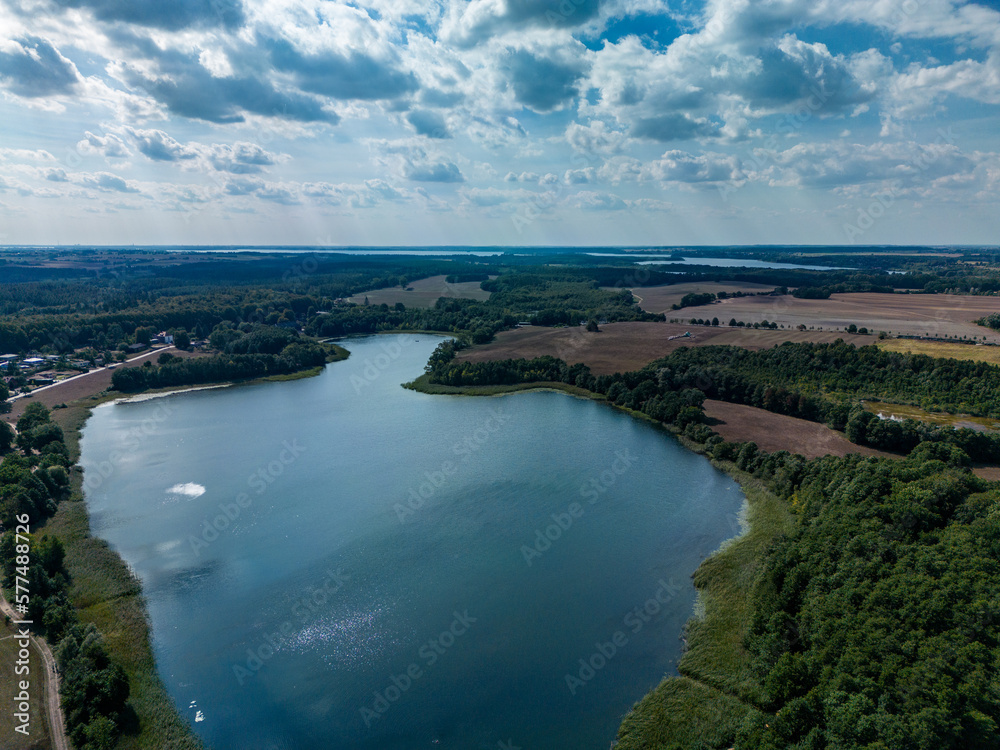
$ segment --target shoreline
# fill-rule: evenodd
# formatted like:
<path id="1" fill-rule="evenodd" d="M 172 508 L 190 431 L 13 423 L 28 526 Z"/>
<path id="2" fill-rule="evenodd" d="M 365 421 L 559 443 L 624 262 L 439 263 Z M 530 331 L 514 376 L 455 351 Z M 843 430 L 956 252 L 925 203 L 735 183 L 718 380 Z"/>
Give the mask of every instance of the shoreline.
<path id="1" fill-rule="evenodd" d="M 67 545 L 67 564 L 73 575 L 72 599 L 82 622 L 94 622 L 101 629 L 112 655 L 125 668 L 134 690 L 129 702 L 141 704 L 136 717 L 144 728 L 143 734 L 123 734 L 119 748 L 158 748 L 169 745 L 180 750 L 203 750 L 207 748 L 170 698 L 156 665 L 141 583 L 118 553 L 90 533 L 89 512 L 83 490 L 83 468 L 74 465 L 71 499 L 61 504 L 58 512 L 44 527 Z M 678 664 L 679 676 L 666 678 L 634 704 L 618 729 L 619 748 L 644 747 L 630 744 L 636 721 L 642 726 L 665 716 L 659 706 L 665 694 L 671 707 L 665 718 L 705 713 L 706 707 L 722 702 L 733 713 L 744 715 L 750 709 L 732 695 L 686 675 L 691 652 L 711 651 L 719 646 L 705 643 L 698 631 L 714 631 L 720 618 L 717 589 L 726 589 L 727 580 L 705 569 L 719 567 L 719 561 L 757 544 L 740 544 L 755 534 L 759 503 L 751 499 L 756 479 L 705 456 L 714 466 L 738 482 L 745 499 L 740 511 L 740 533 L 727 539 L 704 559 L 694 574 L 697 602 L 681 634 L 686 646 Z M 79 460 L 79 441 L 93 408 L 111 403 L 125 403 L 149 400 L 179 393 L 310 377 L 323 371 L 322 367 L 287 376 L 173 388 L 114 397 L 105 391 L 73 402 L 69 407 L 53 411 L 66 431 L 73 458 Z M 430 384 L 425 373 L 402 387 L 430 395 L 494 397 L 529 391 L 558 391 L 573 397 L 607 403 L 603 396 L 572 385 L 548 382 L 493 386 L 439 386 Z M 653 424 L 675 437 L 686 449 L 705 455 L 691 440 L 642 413 L 614 405 L 619 410 Z M 680 712 L 675 704 L 679 695 L 685 707 Z M 726 682 L 724 675 L 715 675 L 713 682 Z M 707 725 L 699 729 L 700 737 L 711 728 Z M 391 333 L 441 333 L 404 331 Z M 710 724 L 719 724 L 716 716 Z M 733 722 L 722 722 L 728 728 Z"/>
<path id="2" fill-rule="evenodd" d="M 749 597 L 756 574 L 773 540 L 790 529 L 794 521 L 791 509 L 756 478 L 738 469 L 732 462 L 716 460 L 707 455 L 704 446 L 643 413 L 611 404 L 613 408 L 656 425 L 679 441 L 684 448 L 703 457 L 737 483 L 744 496 L 739 515 L 740 530 L 705 557 L 692 576 L 697 595 L 691 615 L 679 636 L 685 645 L 674 676 L 668 676 L 638 700 L 622 719 L 614 746 L 621 750 L 648 750 L 653 747 L 681 748 L 704 743 L 730 747 L 732 737 L 747 717 L 758 711 L 750 702 L 759 699 L 762 687 L 749 672 L 750 658 L 743 647 L 743 637 L 749 624 Z M 443 386 L 430 384 L 426 373 L 403 387 L 430 395 L 489 396 L 494 397 L 534 390 L 563 392 L 575 397 L 608 403 L 603 395 L 565 384 L 546 382 L 491 386 Z"/>
<path id="3" fill-rule="evenodd" d="M 89 511 L 83 485 L 84 475 L 82 467 L 77 462 L 72 468 L 70 498 L 60 503 L 56 512 L 44 525 L 36 528 L 60 539 L 66 550 L 66 566 L 71 576 L 69 597 L 82 624 L 94 623 L 101 632 L 105 646 L 112 660 L 124 669 L 129 679 L 130 695 L 127 705 L 134 713 L 125 726 L 117 747 L 121 750 L 158 750 L 166 746 L 179 750 L 207 750 L 171 700 L 160 677 L 153 652 L 150 627 L 141 584 L 121 556 L 104 541 L 91 534 Z M 78 462 L 83 429 L 94 408 L 112 401 L 112 397 L 99 393 L 85 399 L 79 399 L 65 408 L 53 411 L 53 419 L 63 427 L 71 457 Z"/>
<path id="4" fill-rule="evenodd" d="M 171 699 L 160 676 L 152 648 L 152 636 L 141 583 L 121 556 L 103 540 L 91 534 L 89 512 L 84 486 L 84 472 L 79 463 L 83 430 L 94 409 L 110 403 L 140 402 L 192 391 L 209 390 L 269 382 L 284 382 L 319 375 L 326 365 L 290 374 L 212 384 L 191 385 L 126 394 L 104 390 L 74 399 L 63 408 L 52 408 L 52 417 L 63 429 L 72 459 L 70 497 L 59 504 L 56 513 L 34 531 L 48 533 L 60 539 L 66 548 L 66 564 L 71 576 L 69 595 L 81 624 L 94 623 L 101 632 L 110 657 L 126 671 L 130 686 L 129 706 L 134 712 L 117 745 L 118 750 L 208 750 Z M 351 352 L 337 346 L 326 364 L 347 359 Z"/>

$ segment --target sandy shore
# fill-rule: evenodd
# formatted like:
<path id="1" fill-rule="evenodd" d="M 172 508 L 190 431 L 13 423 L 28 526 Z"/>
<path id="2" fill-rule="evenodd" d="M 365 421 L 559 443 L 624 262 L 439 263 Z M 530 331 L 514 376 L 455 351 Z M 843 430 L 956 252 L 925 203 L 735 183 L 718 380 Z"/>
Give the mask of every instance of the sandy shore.
<path id="1" fill-rule="evenodd" d="M 18 397 L 10 401 L 11 411 L 0 416 L 5 421 L 14 424 L 29 403 L 36 402 L 42 403 L 50 409 L 56 405 L 95 395 L 108 389 L 111 385 L 112 376 L 116 368 L 103 367 L 33 391 L 30 397 Z M 146 360 L 165 352 L 184 358 L 207 355 L 199 351 L 193 352 L 178 350 L 171 346 L 144 353 L 128 360 L 118 366 L 122 368 L 140 366 Z"/>

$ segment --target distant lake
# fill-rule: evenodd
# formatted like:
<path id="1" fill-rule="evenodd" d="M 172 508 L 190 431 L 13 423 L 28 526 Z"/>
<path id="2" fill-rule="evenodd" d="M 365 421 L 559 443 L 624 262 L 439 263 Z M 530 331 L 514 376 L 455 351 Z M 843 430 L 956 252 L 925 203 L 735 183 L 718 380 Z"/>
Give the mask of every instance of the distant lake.
<path id="1" fill-rule="evenodd" d="M 671 260 L 670 254 L 659 255 L 644 253 L 586 253 L 591 256 L 621 259 L 635 262 L 640 258 L 646 259 L 636 262 L 637 265 L 678 266 L 687 266 L 694 265 L 731 268 L 801 269 L 806 270 L 850 270 L 845 267 L 818 266 L 814 265 L 768 262 L 751 259 L 734 258 L 686 257 L 682 260 Z M 661 267 L 656 270 L 667 270 Z"/>
<path id="2" fill-rule="evenodd" d="M 144 249 L 185 254 L 211 253 L 226 254 L 278 254 L 299 255 L 303 254 L 320 256 L 337 255 L 384 257 L 397 257 L 402 256 L 451 258 L 460 257 L 471 257 L 555 255 L 583 255 L 616 259 L 640 265 L 697 265 L 717 267 L 823 270 L 851 270 L 844 267 L 838 267 L 783 263 L 775 263 L 751 259 L 712 257 L 687 257 L 679 262 L 670 260 L 671 251 L 657 252 L 631 252 L 619 251 L 601 252 L 600 248 L 563 246 L 553 247 L 465 247 L 456 246 L 424 247 L 285 247 L 272 246 L 252 247 L 215 246 L 203 247 L 167 246 L 151 246 Z M 684 249 L 678 249 L 679 254 L 684 254 Z M 64 251 L 72 248 L 57 248 Z"/>
<path id="3" fill-rule="evenodd" d="M 200 391 L 96 408 L 85 428 L 81 450 L 92 530 L 120 553 L 144 583 L 159 673 L 181 713 L 215 750 L 410 750 L 414 748 L 495 750 L 501 742 L 529 750 L 606 750 L 625 712 L 666 675 L 676 673 L 682 626 L 692 615 L 696 595 L 689 578 L 704 558 L 737 532 L 743 497 L 737 484 L 660 430 L 602 404 L 547 391 L 493 398 L 430 396 L 399 387 L 419 374 L 440 337 L 393 335 L 347 340 L 352 356 L 311 379 Z"/>

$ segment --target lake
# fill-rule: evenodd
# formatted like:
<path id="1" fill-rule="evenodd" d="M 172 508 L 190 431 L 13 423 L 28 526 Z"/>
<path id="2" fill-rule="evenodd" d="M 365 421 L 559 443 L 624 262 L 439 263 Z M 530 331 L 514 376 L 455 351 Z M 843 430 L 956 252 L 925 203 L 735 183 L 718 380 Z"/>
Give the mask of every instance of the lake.
<path id="1" fill-rule="evenodd" d="M 726 268 L 774 269 L 797 270 L 852 270 L 845 267 L 838 267 L 764 261 L 746 258 L 702 257 L 698 256 L 686 257 L 681 260 L 672 260 L 670 254 L 632 253 L 623 254 L 605 253 L 586 253 L 592 256 L 613 258 L 633 262 L 637 265 L 664 266 L 702 266 Z M 661 268 L 655 269 L 661 271 L 667 269 Z"/>
<path id="2" fill-rule="evenodd" d="M 419 374 L 440 337 L 411 334 L 349 339 L 350 358 L 304 380 L 205 390 L 95 408 L 80 445 L 92 531 L 118 551 L 143 582 L 159 673 L 181 713 L 213 749 L 458 748 L 496 749 L 501 742 L 528 750 L 606 749 L 629 708 L 674 669 L 681 652 L 680 633 L 696 602 L 690 576 L 705 557 L 738 532 L 743 496 L 737 484 L 656 427 L 602 404 L 554 392 L 529 392 L 494 398 L 430 396 L 399 387 Z"/>

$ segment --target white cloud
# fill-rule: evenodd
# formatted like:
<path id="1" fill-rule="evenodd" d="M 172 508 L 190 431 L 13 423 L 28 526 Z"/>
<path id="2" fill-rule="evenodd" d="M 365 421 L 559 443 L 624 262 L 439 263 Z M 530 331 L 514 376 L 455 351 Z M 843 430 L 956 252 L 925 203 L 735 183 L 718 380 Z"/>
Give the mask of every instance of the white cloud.
<path id="1" fill-rule="evenodd" d="M 776 191 L 805 189 L 820 202 L 898 181 L 901 199 L 998 203 L 996 141 L 968 103 L 1000 105 L 1000 13 L 977 3 L 943 0 L 712 0 L 703 5 L 645 0 L 359 0 L 350 4 L 325 0 L 192 0 L 179 6 L 146 0 L 21 0 L 0 5 L 0 101 L 10 119 L 1 126 L 8 220 L 24 210 L 18 199 L 60 195 L 75 206 L 119 195 L 126 204 L 199 211 L 200 218 L 237 210 L 276 216 L 300 206 L 329 215 L 365 211 L 385 227 L 394 210 L 457 211 L 470 228 L 479 214 L 494 219 L 538 195 L 558 194 L 543 210 L 555 229 L 563 212 L 684 212 L 718 185 L 743 186 L 744 213 L 725 206 L 734 222 L 784 215 L 793 223 L 805 221 L 773 197 Z M 684 30 L 676 39 L 620 35 L 631 15 L 664 15 L 664 26 Z M 971 120 L 963 143 L 935 143 L 931 116 L 946 124 Z"/>
<path id="2" fill-rule="evenodd" d="M 88 155 L 100 155 L 110 162 L 125 160 L 129 159 L 132 154 L 121 137 L 113 133 L 98 135 L 86 130 L 83 140 L 78 142 L 77 148 L 80 153 Z"/>

